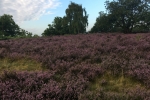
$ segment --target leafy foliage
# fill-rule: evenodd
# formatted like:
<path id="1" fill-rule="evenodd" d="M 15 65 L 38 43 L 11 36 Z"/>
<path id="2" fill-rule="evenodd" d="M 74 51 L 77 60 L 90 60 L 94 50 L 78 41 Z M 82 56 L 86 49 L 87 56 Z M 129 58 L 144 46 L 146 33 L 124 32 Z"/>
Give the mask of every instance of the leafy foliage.
<path id="1" fill-rule="evenodd" d="M 24 30 L 25 29 L 22 29 L 17 25 L 13 19 L 13 16 L 7 14 L 3 14 L 5 15 L 0 16 L 0 39 L 5 39 L 15 37 L 32 37 L 32 33 Z"/>
<path id="2" fill-rule="evenodd" d="M 84 7 L 83 9 L 82 7 L 83 6 L 72 2 L 71 3 L 66 10 L 66 16 L 62 17 L 64 18 L 60 17 L 55 17 L 53 22 L 51 23 L 53 24 L 49 24 L 47 30 L 46 28 L 42 34 L 42 36 L 60 35 L 68 34 L 72 34 L 85 33 L 86 31 L 86 26 L 88 26 L 88 16 L 86 11 Z"/>
<path id="3" fill-rule="evenodd" d="M 13 21 L 15 20 L 13 20 L 11 15 L 4 14 L 3 16 L 0 16 L 0 24 L 1 36 L 13 36 L 17 35 L 17 34 L 19 31 L 19 26 Z"/>
<path id="4" fill-rule="evenodd" d="M 66 17 L 68 22 L 69 28 L 69 32 L 75 34 L 80 33 L 84 33 L 86 30 L 86 26 L 88 26 L 88 16 L 86 11 L 85 8 L 82 8 L 82 5 L 77 4 L 73 2 L 71 2 L 71 3 L 66 10 Z"/>
<path id="5" fill-rule="evenodd" d="M 149 22 L 150 14 L 150 9 L 149 2 L 146 0 L 114 0 L 110 2 L 108 0 L 106 3 L 106 7 L 107 13 L 102 16 L 100 15 L 97 19 L 95 24 L 91 31 L 93 32 L 96 31 L 101 31 L 108 32 L 106 31 L 113 32 L 120 32 L 120 31 L 124 33 L 141 32 L 148 32 L 150 29 L 150 20 Z"/>
<path id="6" fill-rule="evenodd" d="M 144 2 L 143 0 L 117 0 L 119 1 L 115 1 L 108 3 L 107 4 L 107 8 L 110 14 L 113 14 L 111 15 L 115 16 L 116 20 L 115 26 L 116 24 L 117 26 L 122 28 L 124 33 L 127 33 L 132 32 L 132 29 L 137 26 L 139 25 L 142 26 L 148 23 L 145 21 L 146 17 L 150 17 L 149 16 L 145 16 L 145 14 L 150 13 L 148 10 L 149 8 L 148 2 Z M 140 23 L 141 22 L 143 23 Z"/>
<path id="7" fill-rule="evenodd" d="M 46 28 L 42 34 L 42 36 L 46 36 L 55 35 L 55 30 L 53 26 L 54 25 L 49 24 L 48 27 L 49 28 Z"/>
<path id="8" fill-rule="evenodd" d="M 54 21 L 52 22 L 54 23 L 47 25 L 50 26 L 46 29 L 45 30 L 42 34 L 42 36 L 46 36 L 57 35 L 63 35 L 69 33 L 69 31 L 67 23 L 65 21 L 65 16 L 64 18 L 60 17 L 55 17 Z"/>
<path id="9" fill-rule="evenodd" d="M 103 12 L 101 12 L 100 11 L 99 16 L 96 20 L 96 22 L 92 28 L 90 32 L 94 33 L 99 32 L 115 32 L 116 30 L 114 26 L 113 28 L 113 24 L 115 21 L 112 15 L 109 15 Z M 119 31 L 118 29 L 117 31 Z"/>

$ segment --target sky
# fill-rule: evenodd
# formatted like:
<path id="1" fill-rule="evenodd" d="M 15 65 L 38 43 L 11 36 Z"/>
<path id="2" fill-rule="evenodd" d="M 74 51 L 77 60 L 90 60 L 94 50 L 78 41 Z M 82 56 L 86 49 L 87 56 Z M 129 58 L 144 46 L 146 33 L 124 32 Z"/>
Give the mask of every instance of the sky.
<path id="1" fill-rule="evenodd" d="M 91 29 L 96 21 L 96 19 L 99 15 L 99 12 L 102 11 L 106 12 L 105 5 L 104 6 L 106 0 L 0 0 L 0 16 L 2 16 L 4 14 L 8 14 L 12 15 L 14 20 L 20 27 L 21 28 L 33 33 L 34 34 L 41 35 L 48 26 L 48 24 L 51 24 L 55 17 L 62 17 L 66 15 L 65 12 L 65 11 L 68 7 L 71 1 L 78 4 L 82 5 L 82 7 L 86 9 L 88 16 L 89 14 L 88 20 L 89 26 L 88 24 L 87 31 L 88 31 Z"/>

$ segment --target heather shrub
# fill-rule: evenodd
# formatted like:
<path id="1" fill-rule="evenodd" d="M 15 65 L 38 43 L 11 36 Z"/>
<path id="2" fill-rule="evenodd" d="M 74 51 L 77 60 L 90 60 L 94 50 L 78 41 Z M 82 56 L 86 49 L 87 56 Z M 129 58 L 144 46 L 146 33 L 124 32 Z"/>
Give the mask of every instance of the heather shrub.
<path id="1" fill-rule="evenodd" d="M 37 38 L 32 38 L 8 40 L 0 40 L 0 59 L 6 58 L 10 59 L 12 62 L 19 59 L 31 59 L 36 61 L 40 63 L 43 68 L 47 70 L 43 71 L 37 71 L 33 72 L 23 71 L 5 72 L 0 78 L 0 86 L 3 88 L 0 88 L 0 99 L 13 99 L 36 100 L 86 100 L 91 100 L 95 99 L 106 100 L 147 100 L 150 98 L 148 94 L 150 86 L 150 54 L 150 44 L 150 34 L 87 34 L 85 35 L 82 34 L 78 35 L 73 35 L 57 36 Z M 140 86 L 139 88 L 134 89 L 130 86 L 122 91 L 117 90 L 112 91 L 108 89 L 107 91 L 102 89 L 105 88 L 109 85 L 109 79 L 102 79 L 105 75 L 105 73 L 116 78 L 121 77 L 125 79 L 129 78 L 139 82 Z M 100 84 L 100 87 L 97 87 L 96 90 L 92 90 L 88 89 L 95 83 L 93 82 L 99 82 L 95 84 Z"/>

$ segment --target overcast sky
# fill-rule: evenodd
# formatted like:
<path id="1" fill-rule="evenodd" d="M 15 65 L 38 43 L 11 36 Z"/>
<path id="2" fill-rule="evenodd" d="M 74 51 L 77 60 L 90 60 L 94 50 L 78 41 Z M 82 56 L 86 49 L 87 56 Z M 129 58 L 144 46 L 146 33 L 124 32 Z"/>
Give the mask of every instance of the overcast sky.
<path id="1" fill-rule="evenodd" d="M 99 12 L 102 11 L 106 12 L 104 2 L 107 0 L 0 0 L 0 16 L 4 14 L 9 14 L 13 16 L 13 18 L 18 25 L 22 28 L 34 34 L 42 35 L 41 34 L 48 26 L 46 25 L 51 24 L 55 17 L 60 16 L 58 17 L 62 17 L 65 15 L 65 11 L 68 7 L 71 1 L 76 3 L 78 4 L 82 4 L 82 8 L 86 8 L 87 13 L 89 14 L 89 18 L 88 19 L 89 25 L 86 30 L 90 30 L 93 26 L 95 22 L 97 17 L 99 16 Z"/>

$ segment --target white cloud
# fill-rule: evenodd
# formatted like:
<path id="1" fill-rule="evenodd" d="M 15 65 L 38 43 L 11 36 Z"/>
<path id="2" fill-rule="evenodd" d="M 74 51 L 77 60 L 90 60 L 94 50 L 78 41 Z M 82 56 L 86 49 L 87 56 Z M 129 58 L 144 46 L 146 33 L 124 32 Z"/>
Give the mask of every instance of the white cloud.
<path id="1" fill-rule="evenodd" d="M 33 20 L 35 20 L 39 18 L 41 16 L 45 14 L 50 14 L 54 13 L 49 10 L 52 9 L 53 9 L 60 5 L 60 2 L 57 0 L 0 0 L 0 15 L 7 14 L 13 15 L 13 19 L 18 22 Z"/>

